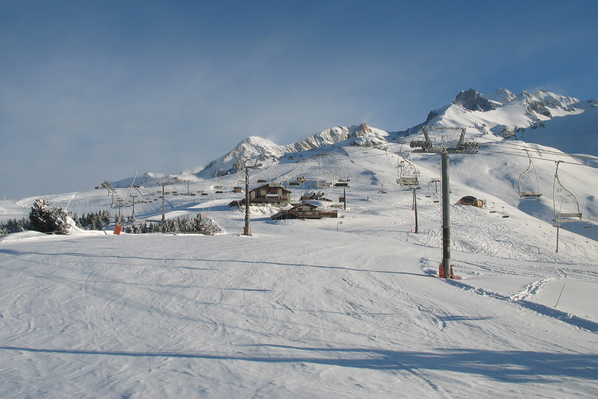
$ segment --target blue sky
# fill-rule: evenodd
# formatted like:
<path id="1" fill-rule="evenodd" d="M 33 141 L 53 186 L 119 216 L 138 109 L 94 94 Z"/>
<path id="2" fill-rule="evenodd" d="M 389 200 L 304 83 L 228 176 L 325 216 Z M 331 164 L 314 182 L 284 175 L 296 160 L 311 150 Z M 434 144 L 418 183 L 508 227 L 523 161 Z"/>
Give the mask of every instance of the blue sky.
<path id="1" fill-rule="evenodd" d="M 390 131 L 403 130 L 425 120 L 429 111 L 450 103 L 461 90 L 473 88 L 484 94 L 503 86 L 517 94 L 543 88 L 584 100 L 598 97 L 597 1 L 454 1 L 240 1 L 49 1 L 5 0 L 0 3 L 0 141 L 2 145 L 0 193 L 12 198 L 92 189 L 106 179 L 115 180 L 146 172 L 174 173 L 197 168 L 226 153 L 246 137 L 256 135 L 286 145 L 330 127 L 363 123 Z"/>

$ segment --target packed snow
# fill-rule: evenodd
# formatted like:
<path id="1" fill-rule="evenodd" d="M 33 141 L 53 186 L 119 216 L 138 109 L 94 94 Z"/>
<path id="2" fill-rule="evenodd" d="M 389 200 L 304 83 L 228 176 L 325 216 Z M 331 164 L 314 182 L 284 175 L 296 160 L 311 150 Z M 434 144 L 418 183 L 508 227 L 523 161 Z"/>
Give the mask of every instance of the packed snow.
<path id="1" fill-rule="evenodd" d="M 202 213 L 215 220 L 226 233 L 210 236 L 174 234 L 116 235 L 111 231 L 76 231 L 66 237 L 25 231 L 0 237 L 0 392 L 2 397 L 98 397 L 117 398 L 212 397 L 375 398 L 414 397 L 445 398 L 497 397 L 590 398 L 598 396 L 598 285 L 595 186 L 598 170 L 554 148 L 468 130 L 481 145 L 479 154 L 450 154 L 451 258 L 457 280 L 437 278 L 442 256 L 440 188 L 431 180 L 440 177 L 440 155 L 411 153 L 409 137 L 380 146 L 354 146 L 335 143 L 282 158 L 251 171 L 251 187 L 258 187 L 258 180 L 288 182 L 304 176 L 300 187 L 290 187 L 294 201 L 307 191 L 322 191 L 329 202 L 318 203 L 339 210 L 339 219 L 272 221 L 275 207 L 250 207 L 253 237 L 243 236 L 244 211 L 227 205 L 245 195 L 234 191 L 245 175 L 235 173 L 211 178 L 170 182 L 164 205 L 166 218 Z M 108 209 L 118 214 L 117 198 L 125 198 L 129 188 L 113 188 L 42 197 L 74 214 Z M 563 225 L 558 236 L 552 221 L 561 192 L 552 193 L 557 160 L 561 182 L 580 199 L 584 220 Z M 136 221 L 161 220 L 161 187 L 134 187 Z M 417 192 L 417 233 L 412 190 L 397 185 L 398 165 L 407 159 L 418 169 L 421 187 Z M 518 178 L 533 160 L 542 196 L 531 200 L 518 198 Z M 0 201 L 0 220 L 26 216 L 35 198 Z M 332 177 L 349 179 L 349 187 L 314 188 L 315 183 Z M 453 205 L 466 194 L 484 200 L 484 207 Z M 338 199 L 346 193 L 346 210 Z M 569 200 L 557 209 L 573 206 Z M 132 208 L 121 210 L 130 217 Z"/>

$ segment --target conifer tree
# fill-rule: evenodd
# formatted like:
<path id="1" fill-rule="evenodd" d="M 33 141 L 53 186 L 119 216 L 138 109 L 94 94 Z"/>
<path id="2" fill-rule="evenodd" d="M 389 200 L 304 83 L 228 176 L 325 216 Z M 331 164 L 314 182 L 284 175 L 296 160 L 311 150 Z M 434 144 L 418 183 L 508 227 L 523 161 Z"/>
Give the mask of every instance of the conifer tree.
<path id="1" fill-rule="evenodd" d="M 49 201 L 41 199 L 36 199 L 30 211 L 29 218 L 31 229 L 44 233 L 61 234 L 68 234 L 67 212 L 61 207 L 50 203 Z"/>

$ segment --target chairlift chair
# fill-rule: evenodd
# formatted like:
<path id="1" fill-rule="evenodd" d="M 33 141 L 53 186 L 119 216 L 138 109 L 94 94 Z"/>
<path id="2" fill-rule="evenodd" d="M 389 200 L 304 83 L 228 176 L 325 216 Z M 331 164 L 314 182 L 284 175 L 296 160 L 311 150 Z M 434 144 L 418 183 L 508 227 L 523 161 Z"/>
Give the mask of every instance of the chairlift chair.
<path id="1" fill-rule="evenodd" d="M 320 157 L 318 165 L 318 170 L 317 174 L 318 174 L 316 183 L 317 187 L 322 188 L 327 187 L 331 187 L 333 184 L 334 179 L 332 175 L 326 170 L 322 167 L 321 162 L 322 164 L 322 160 Z M 330 178 L 327 180 L 321 180 L 320 176 L 325 174 Z"/>
<path id="2" fill-rule="evenodd" d="M 586 229 L 592 229 L 593 227 L 593 226 L 590 222 L 590 218 L 588 215 L 588 218 L 586 222 L 586 225 L 583 227 Z"/>
<path id="3" fill-rule="evenodd" d="M 340 169 L 334 176 L 336 179 L 336 176 L 341 176 L 335 181 L 334 186 L 335 187 L 348 187 L 349 185 L 350 179 L 346 174 L 342 161 L 339 163 L 341 164 L 341 168 Z"/>
<path id="4" fill-rule="evenodd" d="M 555 219 L 555 223 L 578 222 L 582 222 L 582 213 L 580 204 L 575 195 L 563 186 L 558 175 L 559 164 L 563 161 L 557 161 L 555 175 L 553 185 L 553 203 Z M 567 212 L 563 212 L 563 205 L 566 205 Z M 559 208 L 557 212 L 557 203 L 559 203 Z"/>
<path id="5" fill-rule="evenodd" d="M 529 153 L 527 149 L 525 149 L 529 162 L 528 167 L 520 176 L 518 180 L 518 188 L 520 199 L 536 199 L 543 195 L 539 191 L 539 183 L 537 173 L 535 169 L 531 158 Z"/>
<path id="6" fill-rule="evenodd" d="M 419 177 L 419 173 L 412 162 L 407 159 L 403 157 L 404 161 L 399 163 L 399 178 L 395 181 L 403 187 L 414 188 L 420 188 Z"/>
<path id="7" fill-rule="evenodd" d="M 489 213 L 496 213 L 497 211 L 495 207 L 495 205 L 493 201 L 492 206 L 489 210 Z"/>

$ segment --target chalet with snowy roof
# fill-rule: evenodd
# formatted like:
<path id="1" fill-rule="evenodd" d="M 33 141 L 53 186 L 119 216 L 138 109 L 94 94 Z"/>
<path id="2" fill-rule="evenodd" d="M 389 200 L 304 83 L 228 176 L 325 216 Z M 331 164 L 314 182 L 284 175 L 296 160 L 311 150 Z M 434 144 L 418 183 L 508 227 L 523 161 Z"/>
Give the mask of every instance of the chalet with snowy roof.
<path id="1" fill-rule="evenodd" d="M 484 207 L 486 202 L 485 200 L 477 199 L 476 197 L 470 196 L 464 196 L 458 201 L 457 201 L 455 205 L 465 205 L 479 207 Z"/>
<path id="2" fill-rule="evenodd" d="M 308 203 L 301 203 L 303 204 L 296 205 L 289 209 L 282 210 L 276 214 L 270 217 L 275 220 L 290 219 L 311 219 L 334 218 L 338 218 L 338 211 L 335 210 L 333 211 L 318 209 L 318 206 Z"/>
<path id="3" fill-rule="evenodd" d="M 291 191 L 286 189 L 280 185 L 266 184 L 249 191 L 249 199 L 250 205 L 269 205 L 279 207 L 283 207 L 287 205 L 291 202 Z M 230 202 L 229 206 L 245 206 L 245 199 Z"/>
<path id="4" fill-rule="evenodd" d="M 301 202 L 302 201 L 323 201 L 332 202 L 332 200 L 327 198 L 325 198 L 325 194 L 322 192 L 309 192 L 311 193 L 307 193 L 300 197 Z"/>

